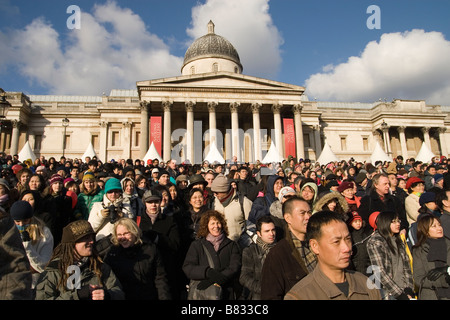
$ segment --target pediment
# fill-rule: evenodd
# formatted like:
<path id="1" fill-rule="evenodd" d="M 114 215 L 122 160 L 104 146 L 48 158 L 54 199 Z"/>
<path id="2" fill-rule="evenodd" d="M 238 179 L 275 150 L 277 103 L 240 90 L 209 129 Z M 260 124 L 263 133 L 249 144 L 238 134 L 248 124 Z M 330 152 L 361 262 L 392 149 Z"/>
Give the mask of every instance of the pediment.
<path id="1" fill-rule="evenodd" d="M 253 90 L 284 91 L 302 94 L 306 88 L 300 86 L 288 84 L 261 78 L 245 75 L 227 72 L 217 72 L 215 73 L 209 73 L 192 75 L 158 79 L 145 81 L 141 81 L 137 82 L 137 86 L 138 90 L 152 90 L 152 88 L 157 88 L 161 89 L 165 88 L 170 89 L 177 88 L 181 89 L 184 88 L 192 90 L 196 88 L 203 89 L 209 88 L 213 90 L 216 89 Z"/>

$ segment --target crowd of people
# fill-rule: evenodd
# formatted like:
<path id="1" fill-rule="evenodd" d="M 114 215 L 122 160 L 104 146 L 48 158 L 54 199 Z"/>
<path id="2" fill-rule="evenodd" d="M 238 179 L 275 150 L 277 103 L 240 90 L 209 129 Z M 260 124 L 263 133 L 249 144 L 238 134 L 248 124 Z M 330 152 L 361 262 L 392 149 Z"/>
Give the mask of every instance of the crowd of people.
<path id="1" fill-rule="evenodd" d="M 447 157 L 434 157 L 427 163 L 398 156 L 388 162 L 359 162 L 352 159 L 322 164 L 290 156 L 281 163 L 271 164 L 231 162 L 195 165 L 179 163 L 172 159 L 166 162 L 125 159 L 103 162 L 97 159 L 38 158 L 23 160 L 2 154 L 0 186 L 0 240 L 1 250 L 0 299 L 72 300 L 137 299 L 157 300 L 215 299 L 224 300 L 373 299 L 393 300 L 450 298 L 450 187 Z"/>

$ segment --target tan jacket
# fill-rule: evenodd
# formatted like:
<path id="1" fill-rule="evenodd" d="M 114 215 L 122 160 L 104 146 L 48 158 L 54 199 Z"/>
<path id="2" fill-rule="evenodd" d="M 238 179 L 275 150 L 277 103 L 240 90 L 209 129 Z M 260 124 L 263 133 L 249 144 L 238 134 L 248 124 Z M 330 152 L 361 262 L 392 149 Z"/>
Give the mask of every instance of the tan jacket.
<path id="1" fill-rule="evenodd" d="M 381 300 L 380 290 L 376 289 L 369 289 L 367 285 L 367 277 L 359 272 L 345 270 L 345 275 L 349 285 L 349 295 L 347 298 L 338 288 L 320 269 L 317 265 L 314 271 L 298 282 L 284 297 L 285 300 Z"/>

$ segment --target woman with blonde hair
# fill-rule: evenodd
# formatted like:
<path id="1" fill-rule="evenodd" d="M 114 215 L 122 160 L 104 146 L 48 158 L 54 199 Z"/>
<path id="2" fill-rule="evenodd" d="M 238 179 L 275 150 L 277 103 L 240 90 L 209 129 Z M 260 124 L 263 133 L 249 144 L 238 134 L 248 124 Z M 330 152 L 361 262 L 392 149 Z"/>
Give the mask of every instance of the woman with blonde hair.
<path id="1" fill-rule="evenodd" d="M 122 285 L 126 300 L 167 300 L 171 299 L 170 291 L 166 273 L 159 251 L 154 243 L 142 240 L 142 232 L 134 220 L 127 218 L 120 218 L 114 225 L 114 229 L 111 240 L 113 246 L 106 256 L 105 261 L 110 266 Z"/>
<path id="2" fill-rule="evenodd" d="M 237 243 L 228 238 L 228 229 L 226 220 L 223 214 L 214 210 L 209 210 L 202 215 L 197 235 L 198 238 L 192 243 L 188 251 L 182 268 L 188 279 L 200 281 L 197 287 L 198 290 L 204 290 L 213 285 L 221 286 L 223 294 L 221 300 L 233 300 L 237 298 L 234 285 L 238 284 L 240 268 L 241 268 L 241 257 L 240 250 Z M 213 266 L 209 262 L 208 255 L 211 257 Z"/>
<path id="3" fill-rule="evenodd" d="M 90 212 L 92 209 L 93 203 L 97 202 L 101 202 L 103 199 L 104 192 L 99 186 L 96 179 L 94 173 L 90 171 L 86 171 L 83 176 L 82 181 L 80 185 L 80 192 L 78 195 L 78 199 L 77 204 L 74 211 L 74 215 L 76 219 L 81 219 L 88 220 Z"/>

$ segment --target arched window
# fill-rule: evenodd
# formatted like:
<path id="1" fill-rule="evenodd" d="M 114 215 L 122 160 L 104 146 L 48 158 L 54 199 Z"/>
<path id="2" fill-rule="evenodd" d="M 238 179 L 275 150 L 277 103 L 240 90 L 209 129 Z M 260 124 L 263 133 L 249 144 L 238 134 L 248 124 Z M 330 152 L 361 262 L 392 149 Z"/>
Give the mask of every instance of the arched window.
<path id="1" fill-rule="evenodd" d="M 218 72 L 219 70 L 218 71 L 219 68 L 218 63 L 213 63 L 212 67 L 212 71 L 214 72 Z"/>
<path id="2" fill-rule="evenodd" d="M 191 75 L 195 74 L 195 66 L 191 66 L 190 70 L 191 74 Z"/>
<path id="3" fill-rule="evenodd" d="M 235 73 L 239 73 L 239 71 L 238 67 L 235 67 L 234 70 Z"/>

